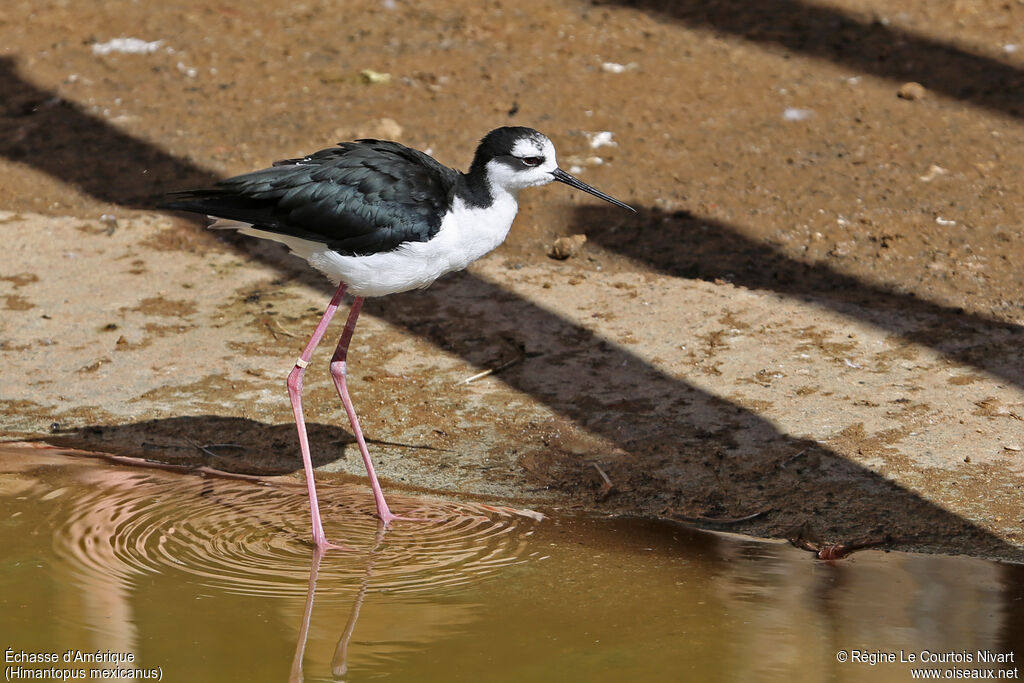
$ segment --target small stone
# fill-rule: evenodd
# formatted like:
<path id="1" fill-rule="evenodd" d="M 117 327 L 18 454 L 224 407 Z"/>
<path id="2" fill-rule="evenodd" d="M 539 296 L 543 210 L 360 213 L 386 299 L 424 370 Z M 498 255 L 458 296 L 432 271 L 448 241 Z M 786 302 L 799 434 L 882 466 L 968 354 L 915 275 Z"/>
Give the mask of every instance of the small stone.
<path id="1" fill-rule="evenodd" d="M 576 234 L 556 239 L 548 255 L 552 258 L 560 260 L 564 260 L 576 255 L 585 243 L 587 239 L 585 234 Z"/>
<path id="2" fill-rule="evenodd" d="M 343 140 L 366 139 L 364 138 L 387 140 L 400 140 L 404 131 L 403 127 L 396 121 L 390 118 L 381 118 L 364 122 L 356 126 L 345 128 L 336 128 L 333 134 L 336 139 Z"/>
<path id="3" fill-rule="evenodd" d="M 391 73 L 379 72 L 369 69 L 364 69 L 361 73 L 364 82 L 368 84 L 386 84 L 391 82 Z"/>
<path id="4" fill-rule="evenodd" d="M 927 91 L 921 83 L 913 82 L 907 82 L 900 87 L 898 91 L 898 97 L 911 101 L 914 101 L 922 99 L 926 96 Z"/>
<path id="5" fill-rule="evenodd" d="M 930 182 L 936 178 L 947 173 L 946 169 L 940 166 L 933 164 L 924 175 L 920 176 L 919 179 L 923 182 Z"/>
<path id="6" fill-rule="evenodd" d="M 403 127 L 391 118 L 382 118 L 376 121 L 369 137 L 386 140 L 396 140 L 400 139 L 403 133 Z"/>
<path id="7" fill-rule="evenodd" d="M 109 214 L 102 214 L 98 220 L 105 226 L 105 233 L 112 236 L 118 227 L 118 221 L 116 216 Z"/>

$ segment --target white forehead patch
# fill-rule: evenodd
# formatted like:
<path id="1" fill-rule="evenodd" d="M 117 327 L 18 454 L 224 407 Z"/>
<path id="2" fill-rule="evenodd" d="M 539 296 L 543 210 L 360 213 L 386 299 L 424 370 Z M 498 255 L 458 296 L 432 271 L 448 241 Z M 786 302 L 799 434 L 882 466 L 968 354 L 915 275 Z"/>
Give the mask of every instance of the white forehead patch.
<path id="1" fill-rule="evenodd" d="M 518 139 L 512 149 L 512 155 L 518 157 L 541 156 L 547 157 L 554 155 L 554 148 L 551 142 L 545 137 L 541 136 L 538 138 L 534 137 Z"/>
<path id="2" fill-rule="evenodd" d="M 552 166 L 556 164 L 556 153 L 552 142 L 548 139 L 544 137 L 542 148 L 542 154 L 545 158 L 547 164 Z"/>

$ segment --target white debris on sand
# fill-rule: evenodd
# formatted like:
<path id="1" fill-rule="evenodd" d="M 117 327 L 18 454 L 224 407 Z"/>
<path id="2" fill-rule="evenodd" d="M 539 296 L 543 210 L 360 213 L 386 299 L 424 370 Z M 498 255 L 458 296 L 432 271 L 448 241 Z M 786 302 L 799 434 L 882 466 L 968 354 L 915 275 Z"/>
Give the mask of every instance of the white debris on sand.
<path id="1" fill-rule="evenodd" d="M 813 110 L 808 109 L 790 108 L 786 108 L 784 111 L 782 116 L 785 121 L 799 121 L 806 120 L 814 114 Z"/>
<path id="2" fill-rule="evenodd" d="M 156 51 L 163 44 L 163 40 L 158 40 L 149 42 L 136 38 L 115 38 L 105 43 L 94 43 L 92 46 L 93 53 L 97 55 L 105 55 L 113 53 L 138 54 L 150 54 Z"/>
<path id="3" fill-rule="evenodd" d="M 602 62 L 601 69 L 606 72 L 616 74 L 620 74 L 637 68 L 637 65 L 634 61 L 627 64 L 622 64 L 614 62 Z"/>
<path id="4" fill-rule="evenodd" d="M 190 67 L 183 63 L 184 62 L 179 61 L 176 66 L 177 70 L 184 75 L 189 78 L 193 78 L 197 77 L 198 73 L 197 69 L 193 67 Z"/>
<path id="5" fill-rule="evenodd" d="M 604 146 L 617 146 L 617 143 L 613 139 L 613 133 L 609 131 L 601 131 L 597 132 L 589 132 L 585 133 L 590 142 L 590 148 L 595 149 Z"/>
<path id="6" fill-rule="evenodd" d="M 936 178 L 947 173 L 947 169 L 934 164 L 929 167 L 927 172 L 918 178 L 923 182 L 930 182 Z"/>

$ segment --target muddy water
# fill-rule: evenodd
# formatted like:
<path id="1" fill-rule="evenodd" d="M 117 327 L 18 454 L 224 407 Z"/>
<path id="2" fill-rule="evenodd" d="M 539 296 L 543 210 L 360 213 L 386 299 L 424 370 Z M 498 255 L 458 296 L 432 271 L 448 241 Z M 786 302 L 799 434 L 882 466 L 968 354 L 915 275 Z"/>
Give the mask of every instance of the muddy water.
<path id="1" fill-rule="evenodd" d="M 323 491 L 328 534 L 355 549 L 318 556 L 305 542 L 307 518 L 303 489 L 282 482 L 260 483 L 124 467 L 59 451 L 0 450 L 0 641 L 8 674 L 55 668 L 68 677 L 121 668 L 105 680 L 133 680 L 154 672 L 167 681 L 442 681 L 909 680 L 914 665 L 941 671 L 987 669 L 1013 673 L 1017 663 L 980 663 L 979 656 L 1023 654 L 1024 570 L 974 559 L 866 551 L 831 565 L 790 547 L 646 522 L 551 515 L 542 521 L 511 509 L 393 495 L 392 507 L 428 520 L 378 530 L 365 486 L 335 486 Z M 26 662 L 30 655 L 53 654 L 61 661 L 69 651 L 72 662 Z M 973 661 L 899 663 L 909 657 Z M 103 662 L 75 661 L 78 652 L 99 655 Z"/>

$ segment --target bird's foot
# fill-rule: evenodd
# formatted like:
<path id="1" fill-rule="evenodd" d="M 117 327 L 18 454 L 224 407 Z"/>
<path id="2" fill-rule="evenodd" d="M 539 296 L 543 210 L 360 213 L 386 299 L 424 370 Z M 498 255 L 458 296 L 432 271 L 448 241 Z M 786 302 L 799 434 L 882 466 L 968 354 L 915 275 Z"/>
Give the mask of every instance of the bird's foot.
<path id="1" fill-rule="evenodd" d="M 353 552 L 356 549 L 349 546 L 333 543 L 327 540 L 326 537 L 314 537 L 314 545 L 317 552 L 325 552 L 331 550 L 337 550 Z"/>
<path id="2" fill-rule="evenodd" d="M 428 518 L 412 517 L 398 515 L 392 514 L 388 509 L 383 511 L 378 511 L 377 516 L 386 527 L 391 525 L 391 523 L 396 521 L 417 522 L 426 522 L 435 521 Z"/>

